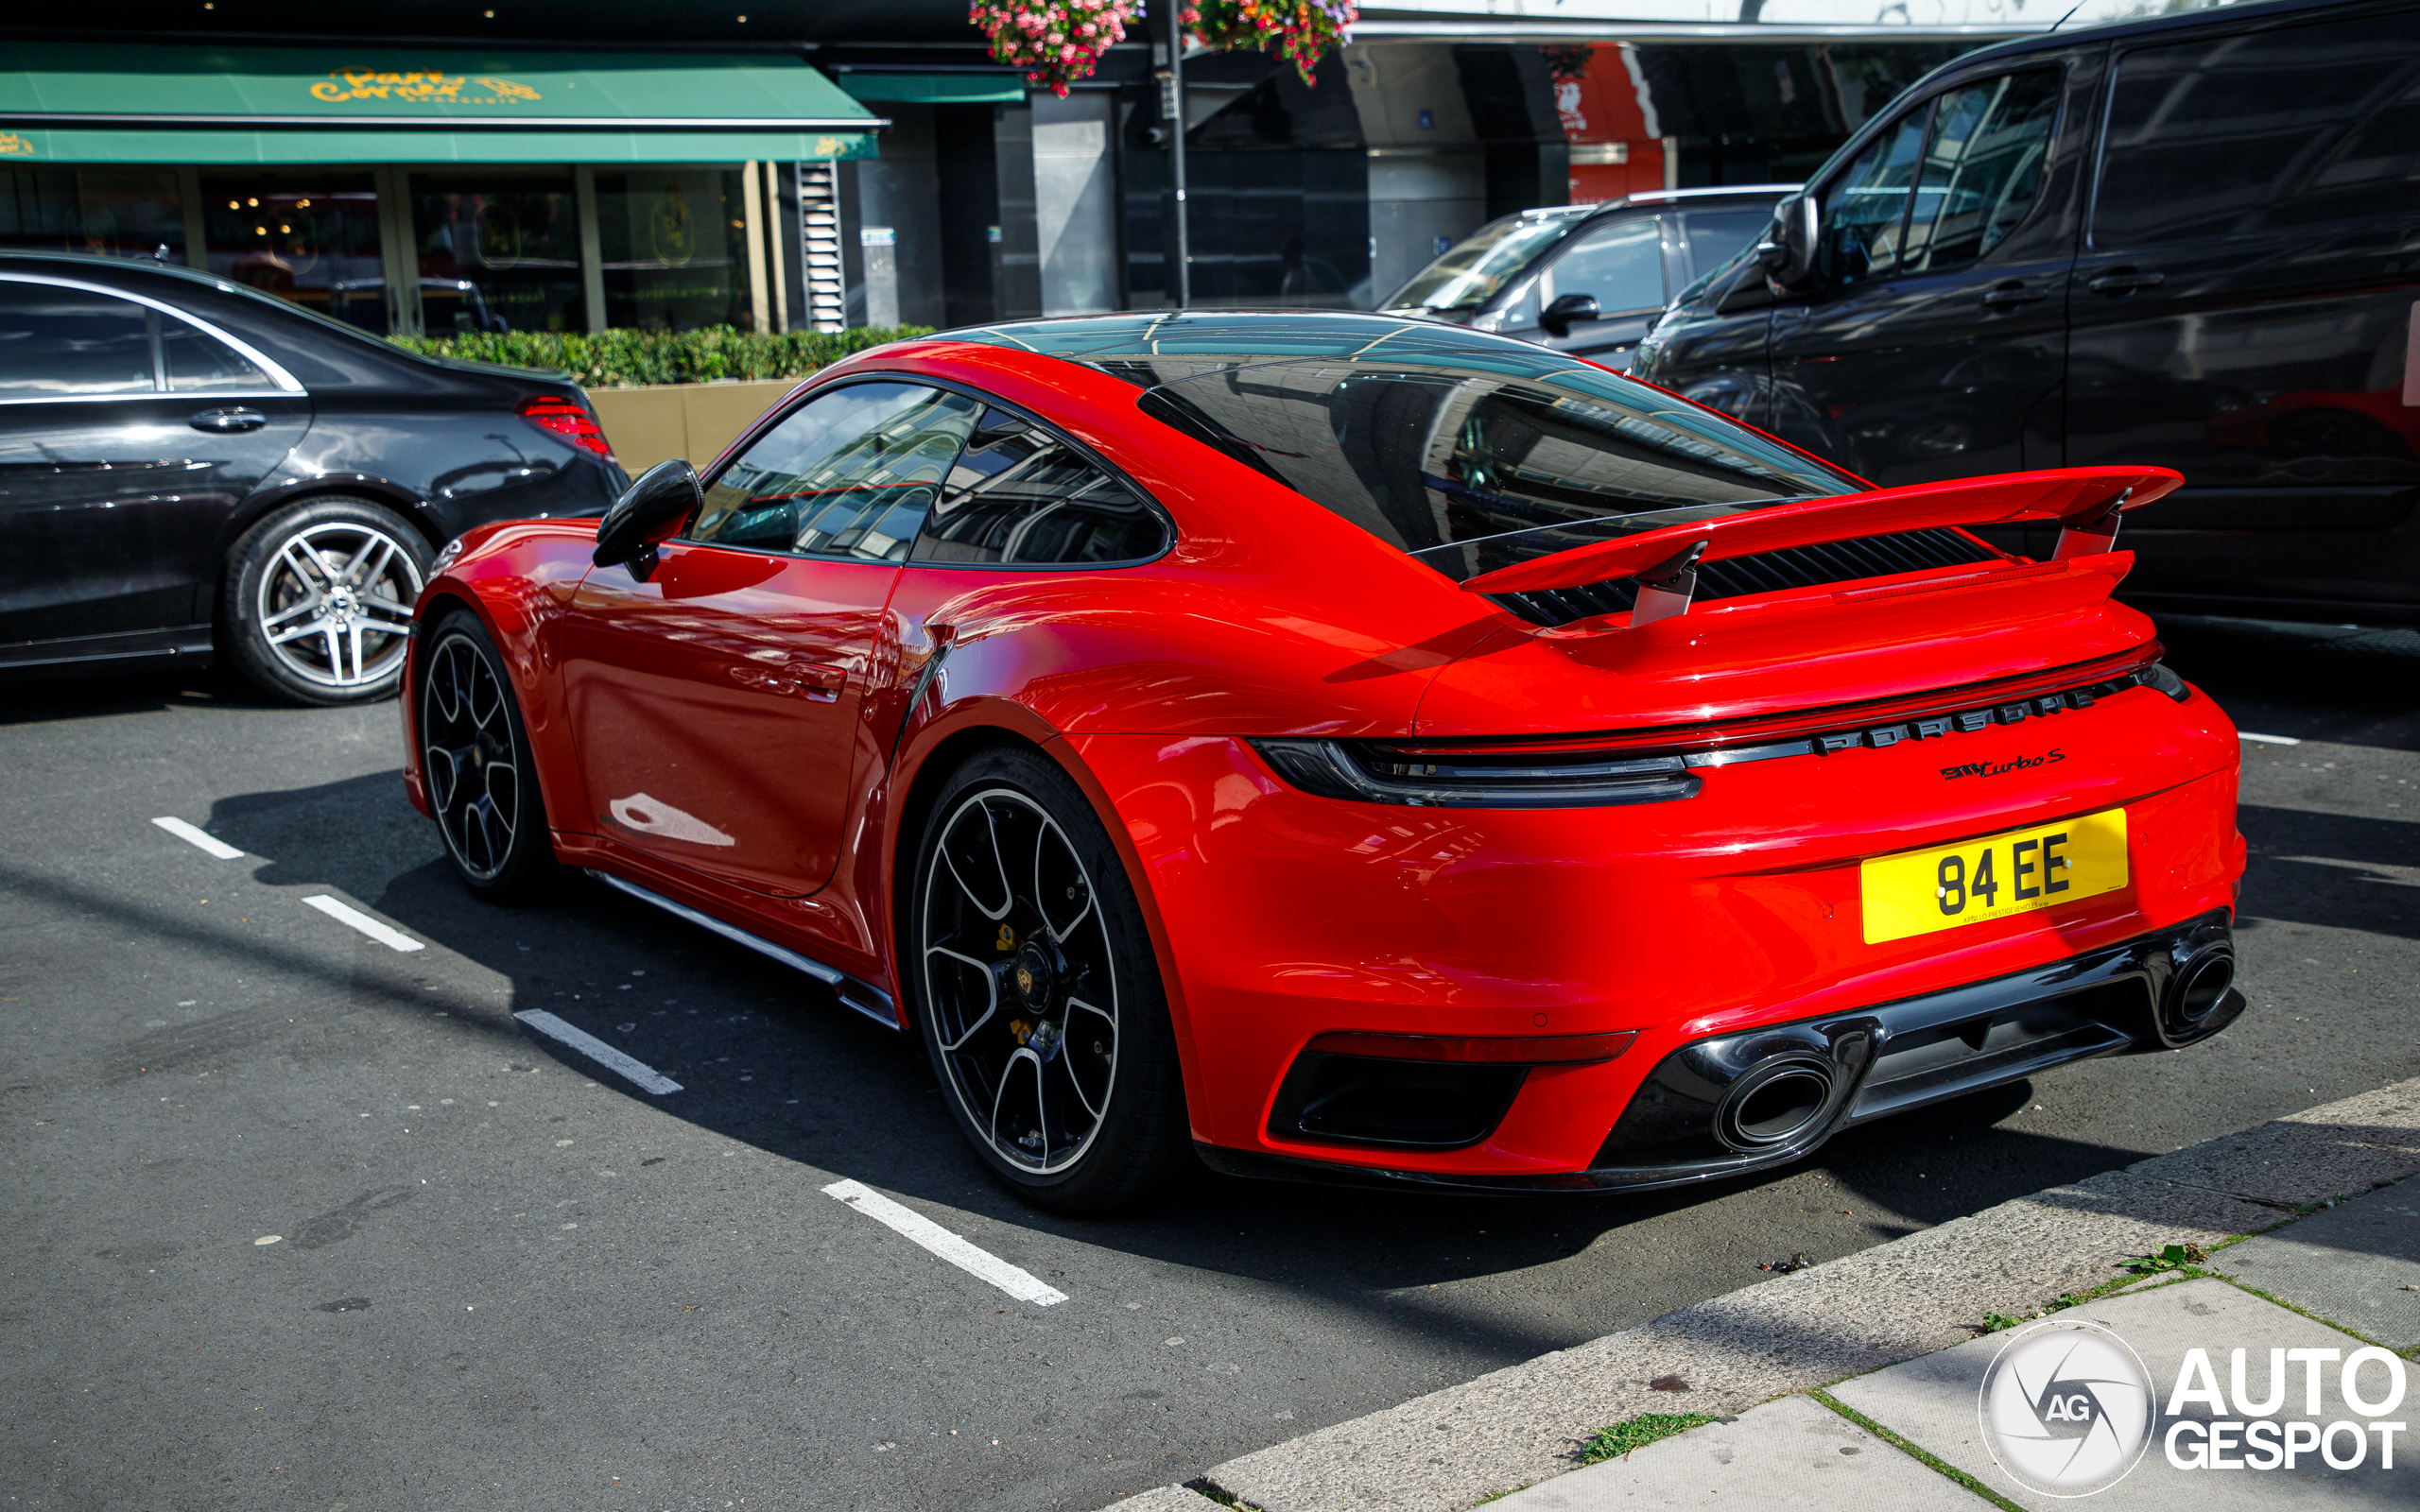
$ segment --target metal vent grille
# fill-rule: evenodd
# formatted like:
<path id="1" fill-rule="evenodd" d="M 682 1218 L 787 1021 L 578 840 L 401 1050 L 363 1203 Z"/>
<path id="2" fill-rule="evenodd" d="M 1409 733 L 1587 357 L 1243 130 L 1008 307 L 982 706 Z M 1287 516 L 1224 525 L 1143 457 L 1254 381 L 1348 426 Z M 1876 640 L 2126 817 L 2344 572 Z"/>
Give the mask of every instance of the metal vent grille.
<path id="1" fill-rule="evenodd" d="M 806 300 L 804 325 L 817 332 L 843 331 L 846 315 L 838 163 L 827 161 L 796 163 L 801 248 L 801 266 Z"/>
<path id="2" fill-rule="evenodd" d="M 1999 559 L 1994 553 L 1952 529 L 1939 528 L 1859 538 L 1730 558 L 1698 567 L 1695 600 L 1701 602 L 1789 589 L 1850 581 L 1933 568 L 1981 563 Z M 1635 599 L 1634 579 L 1620 578 L 1559 590 L 1489 595 L 1495 603 L 1530 623 L 1552 628 L 1592 616 L 1630 611 Z"/>

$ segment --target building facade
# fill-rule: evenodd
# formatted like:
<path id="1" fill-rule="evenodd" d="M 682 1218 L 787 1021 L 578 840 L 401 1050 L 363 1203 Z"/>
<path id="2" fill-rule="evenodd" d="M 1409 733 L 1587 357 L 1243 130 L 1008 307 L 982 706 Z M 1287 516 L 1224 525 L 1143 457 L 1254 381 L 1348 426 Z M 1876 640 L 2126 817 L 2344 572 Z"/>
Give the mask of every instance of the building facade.
<path id="1" fill-rule="evenodd" d="M 418 37 L 383 35 L 390 17 L 314 18 L 337 34 L 300 38 L 281 13 L 233 0 L 193 8 L 127 0 L 128 28 L 108 34 L 0 31 L 0 245 L 155 257 L 210 269 L 373 332 L 834 327 L 844 324 L 955 326 L 1000 318 L 1171 305 L 1175 299 L 1177 95 L 1164 33 L 1140 26 L 1063 98 L 992 61 L 960 0 L 793 0 L 762 13 L 704 16 L 611 1 L 535 0 L 501 20 L 484 6 L 420 3 L 409 13 Z M 2009 26 L 1559 24 L 1417 17 L 1367 24 L 1308 80 L 1263 53 L 1196 54 L 1182 60 L 1189 284 L 1195 305 L 1373 307 L 1460 236 L 1512 210 L 1675 187 L 1791 180 L 1809 171 L 1884 102 L 1939 62 L 2011 32 Z"/>

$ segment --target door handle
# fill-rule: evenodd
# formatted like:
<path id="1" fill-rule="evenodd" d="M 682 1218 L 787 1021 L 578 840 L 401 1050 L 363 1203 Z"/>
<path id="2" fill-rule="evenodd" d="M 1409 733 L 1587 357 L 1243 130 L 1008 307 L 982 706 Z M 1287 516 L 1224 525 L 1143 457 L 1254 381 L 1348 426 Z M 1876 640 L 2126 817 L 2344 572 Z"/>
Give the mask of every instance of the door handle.
<path id="1" fill-rule="evenodd" d="M 2050 293 L 2046 289 L 2030 288 L 2020 282 L 2011 281 L 1994 286 L 1981 295 L 1980 301 L 1985 307 L 1996 309 L 2013 308 L 2048 299 Z"/>
<path id="2" fill-rule="evenodd" d="M 256 430 L 267 424 L 267 417 L 262 412 L 245 407 L 233 407 L 200 412 L 190 417 L 189 425 L 198 430 L 218 434 L 232 434 Z"/>
<path id="3" fill-rule="evenodd" d="M 2165 282 L 2165 274 L 2157 271 L 2143 271 L 2131 267 L 2116 267 L 2089 280 L 2086 285 L 2093 292 L 2113 296 L 2121 296 L 2139 288 L 2155 286 Z"/>

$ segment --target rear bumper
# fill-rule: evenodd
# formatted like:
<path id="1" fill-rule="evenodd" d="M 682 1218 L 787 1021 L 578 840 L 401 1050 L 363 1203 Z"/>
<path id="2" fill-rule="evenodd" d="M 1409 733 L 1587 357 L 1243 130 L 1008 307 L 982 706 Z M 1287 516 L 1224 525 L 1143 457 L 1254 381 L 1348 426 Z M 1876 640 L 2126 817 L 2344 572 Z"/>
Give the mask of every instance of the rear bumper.
<path id="1" fill-rule="evenodd" d="M 1196 1144 L 1205 1164 L 1235 1176 L 1365 1185 L 1415 1185 L 1470 1191 L 1634 1191 L 1693 1184 L 1768 1169 L 1806 1157 L 1841 1129 L 2015 1081 L 2082 1059 L 2118 1053 L 2174 1048 L 2217 1034 L 2241 1014 L 2246 999 L 2232 984 L 2231 917 L 2221 909 L 2169 928 L 2034 969 L 1867 1008 L 1694 1040 L 1668 1052 L 1638 1087 L 1587 1169 L 1566 1173 L 1442 1172 L 1352 1164 Z M 1761 1141 L 1742 1122 L 1759 1087 L 1773 1088 L 1787 1075 L 1806 1092 L 1805 1118 Z M 2209 996 L 2195 1013 L 2183 1001 L 2197 983 Z M 2223 956 L 2227 980 L 2211 975 Z"/>

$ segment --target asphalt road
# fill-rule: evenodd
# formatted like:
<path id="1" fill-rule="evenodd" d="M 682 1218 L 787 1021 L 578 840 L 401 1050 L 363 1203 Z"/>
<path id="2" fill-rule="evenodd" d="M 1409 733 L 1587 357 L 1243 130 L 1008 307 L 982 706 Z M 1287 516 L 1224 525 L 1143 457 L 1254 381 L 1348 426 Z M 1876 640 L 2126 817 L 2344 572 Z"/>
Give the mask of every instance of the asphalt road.
<path id="1" fill-rule="evenodd" d="M 2420 634 L 2204 622 L 2166 626 L 2173 660 L 2255 730 L 2304 743 L 2247 745 L 2242 826 L 2254 848 L 2243 933 L 2254 1010 L 2209 1046 L 2075 1067 L 2026 1086 L 1853 1132 L 1790 1173 L 1673 1195 L 1496 1199 L 1349 1193 L 1210 1178 L 1161 1209 L 1102 1223 L 1040 1216 L 994 1187 L 957 1136 L 913 1045 L 859 1020 L 805 979 L 599 887 L 518 912 L 470 902 L 399 789 L 395 710 L 282 710 L 207 680 L 83 681 L 1 689 L 0 1017 L 0 1493 L 9 1508 L 900 1508 L 1083 1511 L 1261 1446 L 1756 1280 L 1760 1261 L 1839 1255 L 1991 1204 L 2420 1072 L 2411 985 L 2420 969 Z M 1067 1294 L 1047 1309 L 1009 1297 L 820 1190 L 856 1178 Z M 683 1092 L 651 1097 L 513 1021 L 544 1007 L 683 1082 Z M 312 896 L 347 902 L 427 946 L 400 954 L 305 904 Z M 219 861 L 152 825 L 177 815 L 248 853 Z"/>

